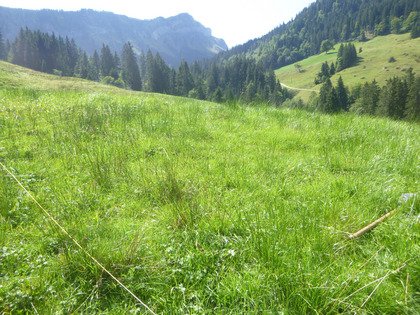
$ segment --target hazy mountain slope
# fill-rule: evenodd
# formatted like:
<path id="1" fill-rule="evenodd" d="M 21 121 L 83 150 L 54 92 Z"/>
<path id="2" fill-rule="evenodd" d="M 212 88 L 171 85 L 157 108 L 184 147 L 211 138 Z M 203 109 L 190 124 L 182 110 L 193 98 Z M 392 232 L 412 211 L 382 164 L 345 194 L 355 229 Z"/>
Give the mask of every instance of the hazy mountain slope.
<path id="1" fill-rule="evenodd" d="M 70 12 L 50 10 L 28 10 L 0 7 L 0 31 L 5 39 L 13 40 L 21 27 L 48 32 L 65 37 L 74 38 L 78 46 L 89 53 L 93 53 L 95 49 L 99 51 L 104 43 L 108 45 L 114 51 L 120 52 L 122 45 L 129 40 L 138 52 L 142 49 L 145 53 L 149 48 L 154 52 L 159 52 L 166 62 L 176 67 L 182 59 L 188 62 L 211 57 L 221 51 L 226 50 L 227 46 L 223 39 L 214 38 L 211 34 L 211 30 L 205 27 L 186 13 L 165 19 L 161 17 L 151 20 L 140 20 L 107 12 L 99 12 L 91 10 L 83 10 L 75 12 Z"/>

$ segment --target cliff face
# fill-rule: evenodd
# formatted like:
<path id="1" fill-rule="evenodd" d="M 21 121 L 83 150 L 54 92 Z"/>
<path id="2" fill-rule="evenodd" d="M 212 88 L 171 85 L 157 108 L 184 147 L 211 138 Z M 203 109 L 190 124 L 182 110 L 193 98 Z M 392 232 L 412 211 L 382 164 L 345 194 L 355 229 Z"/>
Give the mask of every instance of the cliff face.
<path id="1" fill-rule="evenodd" d="M 91 54 L 96 49 L 99 53 L 103 43 L 108 45 L 112 51 L 120 52 L 122 45 L 129 40 L 137 52 L 144 51 L 145 53 L 150 49 L 153 53 L 158 52 L 167 63 L 176 67 L 182 59 L 188 62 L 210 57 L 221 51 L 227 50 L 227 46 L 223 39 L 212 37 L 211 30 L 195 20 L 186 12 L 173 17 L 165 18 L 160 17 L 152 20 L 140 20 L 107 12 L 101 12 L 90 10 L 83 10 L 75 12 L 70 12 L 50 10 L 28 10 L 0 7 L 0 31 L 5 39 L 14 40 L 20 29 L 27 27 L 32 30 L 53 33 L 58 36 L 73 38 L 79 47 Z"/>

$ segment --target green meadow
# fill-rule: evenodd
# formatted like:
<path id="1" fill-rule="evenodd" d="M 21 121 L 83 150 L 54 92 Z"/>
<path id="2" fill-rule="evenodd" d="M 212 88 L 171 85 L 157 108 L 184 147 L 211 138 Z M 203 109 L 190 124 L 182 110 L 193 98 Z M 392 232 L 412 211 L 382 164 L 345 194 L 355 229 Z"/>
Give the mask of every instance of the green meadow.
<path id="1" fill-rule="evenodd" d="M 411 39 L 409 34 L 404 34 L 400 35 L 389 35 L 376 37 L 366 42 L 354 42 L 358 55 L 358 63 L 354 66 L 343 70 L 335 74 L 331 79 L 335 85 L 340 75 L 345 85 L 351 87 L 376 80 L 380 86 L 386 85 L 386 80 L 395 76 L 400 77 L 405 75 L 405 71 L 411 67 L 416 74 L 420 75 L 420 38 L 415 39 Z M 298 62 L 301 66 L 300 71 L 297 70 L 293 64 L 276 70 L 276 75 L 280 82 L 292 87 L 319 90 L 321 85 L 315 85 L 314 80 L 317 73 L 321 71 L 321 64 L 327 61 L 330 64 L 336 62 L 337 54 L 340 44 L 337 44 L 328 54 L 324 53 L 314 56 Z M 298 92 L 299 97 L 306 101 L 310 98 L 311 92 L 303 91 Z M 395 61 L 390 63 L 389 59 L 394 56 Z"/>
<path id="2" fill-rule="evenodd" d="M 252 107 L 235 104 L 226 105 L 156 94 L 134 93 L 80 80 L 55 77 L 0 63 L 0 194 L 0 314 L 148 314 L 147 310 L 92 259 L 90 254 L 156 314 L 415 314 L 420 308 L 420 252 L 419 195 L 403 199 L 401 195 L 420 192 L 420 125 L 404 122 L 346 114 L 328 115 L 297 110 L 272 108 L 264 104 Z M 352 241 L 349 236 L 397 207 L 397 212 L 373 230 Z M 77 241 L 80 247 L 53 222 L 51 217 Z"/>

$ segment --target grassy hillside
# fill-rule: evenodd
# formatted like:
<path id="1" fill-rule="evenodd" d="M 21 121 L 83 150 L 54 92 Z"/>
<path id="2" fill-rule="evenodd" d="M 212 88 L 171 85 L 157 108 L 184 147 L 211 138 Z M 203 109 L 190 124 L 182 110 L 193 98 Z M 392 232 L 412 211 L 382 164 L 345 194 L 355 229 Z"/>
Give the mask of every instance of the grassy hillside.
<path id="1" fill-rule="evenodd" d="M 331 77 L 334 84 L 341 74 L 346 86 L 352 86 L 376 79 L 380 86 L 384 85 L 387 78 L 395 76 L 403 76 L 406 69 L 412 67 L 415 73 L 420 74 L 420 38 L 415 39 L 411 39 L 409 34 L 391 35 L 380 37 L 376 37 L 368 42 L 355 42 L 356 49 L 362 48 L 362 52 L 358 53 L 359 61 L 357 65 L 342 71 Z M 319 90 L 319 85 L 314 85 L 314 79 L 317 73 L 320 72 L 322 63 L 326 61 L 330 64 L 336 61 L 336 55 L 339 47 L 339 43 L 335 49 L 327 54 L 323 53 L 306 59 L 300 62 L 302 72 L 296 71 L 294 64 L 281 68 L 276 71 L 277 78 L 283 83 L 289 86 L 302 88 Z M 309 98 L 310 92 L 301 91 L 298 95 L 305 100 Z M 390 57 L 394 57 L 397 62 L 389 63 Z"/>
<path id="2" fill-rule="evenodd" d="M 63 233 L 16 182 L 11 173 L 33 196 L 81 245 L 156 313 L 239 314 L 248 313 L 329 314 L 344 313 L 377 314 L 414 313 L 419 309 L 420 261 L 419 197 L 403 202 L 402 193 L 419 193 L 420 163 L 419 125 L 347 114 L 331 116 L 286 109 L 280 110 L 263 105 L 256 107 L 227 106 L 168 96 L 129 92 L 80 80 L 52 77 L 2 63 L 0 75 L 0 153 L 0 190 L 0 310 L 6 313 L 73 314 L 147 314 L 146 310 Z M 399 206 L 399 212 L 371 232 L 350 242 L 348 236 Z"/>
<path id="3" fill-rule="evenodd" d="M 102 93 L 100 92 L 126 94 L 132 94 L 132 92 L 124 89 L 120 89 L 113 86 L 102 84 L 95 82 L 76 78 L 56 76 L 32 70 L 2 61 L 0 61 L 0 88 L 32 89 L 33 90 L 64 91 L 89 92 Z"/>

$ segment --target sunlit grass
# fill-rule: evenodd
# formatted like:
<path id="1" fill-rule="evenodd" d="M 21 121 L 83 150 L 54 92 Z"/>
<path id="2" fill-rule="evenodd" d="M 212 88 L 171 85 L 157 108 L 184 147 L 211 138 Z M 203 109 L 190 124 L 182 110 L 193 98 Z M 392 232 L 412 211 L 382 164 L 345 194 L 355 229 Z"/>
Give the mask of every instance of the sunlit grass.
<path id="1" fill-rule="evenodd" d="M 280 110 L 262 105 L 258 107 L 231 107 L 188 99 L 157 95 L 69 91 L 47 91 L 20 88 L 0 90 L 0 159 L 86 250 L 100 261 L 156 313 L 287 313 L 298 314 L 354 312 L 366 301 L 361 313 L 414 313 L 419 306 L 419 198 L 401 204 L 400 194 L 419 192 L 420 164 L 419 125 L 343 114 L 331 116 L 286 109 Z M 34 313 L 34 306 L 40 314 L 72 312 L 110 314 L 145 313 L 144 309 L 57 229 L 4 170 L 0 174 L 0 309 L 18 314 Z M 360 239 L 349 241 L 348 236 L 391 210 L 401 206 L 396 215 Z M 379 281 L 354 294 L 358 289 L 387 275 L 370 299 L 367 298 Z"/>
<path id="2" fill-rule="evenodd" d="M 376 37 L 366 42 L 354 42 L 355 46 L 358 53 L 359 61 L 357 65 L 342 71 L 333 76 L 331 80 L 335 83 L 341 75 L 346 86 L 353 87 L 358 84 L 363 84 L 366 82 L 370 82 L 375 79 L 381 87 L 386 84 L 386 80 L 395 76 L 405 76 L 404 71 L 412 67 L 416 75 L 420 74 L 420 38 L 415 39 L 411 39 L 409 34 L 392 35 Z M 283 83 L 289 86 L 298 88 L 319 90 L 319 85 L 315 85 L 314 80 L 317 73 L 321 71 L 321 64 L 328 60 L 329 65 L 336 62 L 338 48 L 340 44 L 336 44 L 334 50 L 314 56 L 298 62 L 301 66 L 300 73 L 293 64 L 276 70 L 276 77 Z M 311 92 L 301 91 L 297 94 L 305 100 L 309 99 Z M 394 57 L 397 61 L 389 63 L 390 57 Z"/>

